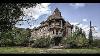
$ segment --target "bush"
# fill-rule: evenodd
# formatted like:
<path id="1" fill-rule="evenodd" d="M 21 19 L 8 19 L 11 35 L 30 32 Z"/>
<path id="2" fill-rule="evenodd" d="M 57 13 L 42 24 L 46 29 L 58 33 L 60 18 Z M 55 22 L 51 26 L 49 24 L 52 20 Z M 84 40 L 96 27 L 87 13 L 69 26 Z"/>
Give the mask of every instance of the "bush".
<path id="1" fill-rule="evenodd" d="M 6 46 L 4 47 L 8 46 L 12 46 L 12 39 L 13 37 L 12 32 L 8 31 L 10 32 L 2 32 L 0 38 L 0 46 L 3 46 L 1 47 Z"/>
<path id="2" fill-rule="evenodd" d="M 50 37 L 44 38 L 46 37 L 42 38 L 36 39 L 32 45 L 32 47 L 39 48 L 50 47 L 51 42 L 51 38 Z"/>
<path id="3" fill-rule="evenodd" d="M 100 39 L 94 39 L 93 44 L 94 47 L 100 48 Z"/>
<path id="4" fill-rule="evenodd" d="M 67 48 L 88 48 L 89 43 L 88 45 L 88 39 L 84 36 L 82 36 L 81 34 L 79 35 L 76 36 L 76 35 L 68 37 L 64 37 L 67 38 L 62 40 L 62 44 L 64 44 L 64 47 Z"/>
<path id="5" fill-rule="evenodd" d="M 73 38 L 69 37 L 64 37 L 67 39 L 63 39 L 61 43 L 64 45 L 64 48 L 76 48 L 77 47 L 76 43 L 75 43 Z"/>

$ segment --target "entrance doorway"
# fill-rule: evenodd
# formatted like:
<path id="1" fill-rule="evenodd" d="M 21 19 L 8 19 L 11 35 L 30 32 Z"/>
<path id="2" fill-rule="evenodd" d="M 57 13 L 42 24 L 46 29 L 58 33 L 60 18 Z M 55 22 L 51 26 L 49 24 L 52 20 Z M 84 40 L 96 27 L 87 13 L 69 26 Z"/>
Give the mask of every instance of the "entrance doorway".
<path id="1" fill-rule="evenodd" d="M 61 44 L 62 37 L 54 37 L 54 42 L 55 46 L 59 46 L 60 42 Z"/>

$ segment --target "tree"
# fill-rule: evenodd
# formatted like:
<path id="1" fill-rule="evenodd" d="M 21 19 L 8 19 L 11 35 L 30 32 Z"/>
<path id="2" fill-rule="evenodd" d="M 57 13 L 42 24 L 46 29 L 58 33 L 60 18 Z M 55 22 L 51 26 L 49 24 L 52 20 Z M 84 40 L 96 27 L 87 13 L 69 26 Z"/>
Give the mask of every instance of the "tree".
<path id="1" fill-rule="evenodd" d="M 29 30 L 22 28 L 13 27 L 15 28 L 11 31 L 6 32 L 2 32 L 0 42 L 1 46 L 28 46 L 30 35 Z"/>
<path id="2" fill-rule="evenodd" d="M 91 20 L 90 22 L 90 26 L 89 37 L 89 44 L 92 45 L 93 44 L 93 40 L 92 31 Z"/>
<path id="3" fill-rule="evenodd" d="M 21 28 L 16 28 L 15 35 L 16 33 L 14 41 L 16 45 L 23 46 L 28 46 L 30 36 L 28 35 L 30 35 L 29 30 Z"/>
<path id="4" fill-rule="evenodd" d="M 3 32 L 1 33 L 0 44 L 2 46 L 13 46 L 14 44 L 14 38 L 13 40 L 14 36 L 13 34 L 15 33 L 13 31 L 9 31 L 7 32 Z"/>
<path id="5" fill-rule="evenodd" d="M 18 17 L 19 18 L 22 14 L 23 16 L 23 10 L 22 12 L 21 8 L 28 8 L 34 6 L 38 5 L 36 4 L 38 3 L 1 3 L 0 6 L 0 32 L 2 32 L 12 30 L 13 25 L 15 25 L 17 21 L 19 21 Z"/>
<path id="6" fill-rule="evenodd" d="M 31 45 L 30 41 L 31 43 L 31 29 L 27 28 L 26 31 L 27 29 L 27 35 L 29 46 Z"/>
<path id="7" fill-rule="evenodd" d="M 70 47 L 75 48 L 75 47 L 78 48 L 87 47 L 88 45 L 88 40 L 85 35 L 85 34 L 84 30 L 83 32 L 81 28 L 77 27 L 75 32 L 72 33 L 72 36 L 68 37 L 66 40 L 67 42 L 65 43 L 70 44 Z"/>
<path id="8" fill-rule="evenodd" d="M 18 21 L 23 21 L 23 20 L 18 18 L 23 15 L 24 15 L 22 10 L 20 9 L 25 8 L 29 8 L 37 5 L 39 3 L 0 3 L 0 35 L 1 33 L 0 39 L 0 41 L 2 37 L 3 39 L 4 35 L 2 34 L 5 34 L 10 31 L 12 30 L 12 29 Z M 12 44 L 13 42 L 13 37 L 12 38 Z M 14 36 L 15 32 L 14 34 L 12 33 Z"/>

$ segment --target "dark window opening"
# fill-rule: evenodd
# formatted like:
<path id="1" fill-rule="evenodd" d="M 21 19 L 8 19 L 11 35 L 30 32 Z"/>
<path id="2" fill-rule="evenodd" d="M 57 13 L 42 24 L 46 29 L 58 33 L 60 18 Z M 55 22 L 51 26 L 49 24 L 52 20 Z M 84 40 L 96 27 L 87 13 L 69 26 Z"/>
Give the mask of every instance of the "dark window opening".
<path id="1" fill-rule="evenodd" d="M 56 35 L 58 35 L 58 30 L 56 30 Z"/>
<path id="2" fill-rule="evenodd" d="M 54 35 L 54 30 L 53 33 Z"/>

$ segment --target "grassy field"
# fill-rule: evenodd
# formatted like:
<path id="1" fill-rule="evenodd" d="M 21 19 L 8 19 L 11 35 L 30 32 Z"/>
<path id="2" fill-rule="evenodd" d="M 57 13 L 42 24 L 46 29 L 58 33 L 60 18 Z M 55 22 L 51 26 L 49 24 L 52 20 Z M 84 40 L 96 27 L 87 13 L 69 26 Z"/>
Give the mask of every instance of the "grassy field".
<path id="1" fill-rule="evenodd" d="M 50 49 L 42 48 L 38 48 L 24 47 L 0 47 L 0 54 L 95 54 L 99 53 L 100 55 L 100 49 Z"/>

